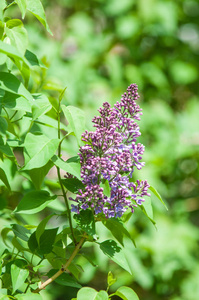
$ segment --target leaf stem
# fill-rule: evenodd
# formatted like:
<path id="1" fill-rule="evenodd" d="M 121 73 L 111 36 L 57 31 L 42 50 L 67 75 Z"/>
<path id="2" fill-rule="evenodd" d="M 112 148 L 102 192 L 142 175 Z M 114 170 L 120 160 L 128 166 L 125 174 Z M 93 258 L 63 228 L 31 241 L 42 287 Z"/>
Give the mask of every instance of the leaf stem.
<path id="1" fill-rule="evenodd" d="M 48 285 L 51 283 L 58 277 L 65 272 L 68 267 L 71 263 L 79 251 L 83 244 L 86 238 L 86 233 L 84 233 L 83 237 L 81 239 L 75 247 L 75 248 L 69 259 L 67 261 L 58 272 L 54 274 L 51 278 L 47 279 L 44 283 L 42 283 L 40 287 L 33 291 L 33 293 L 38 293 Z"/>
<path id="2" fill-rule="evenodd" d="M 67 197 L 66 198 L 66 193 L 64 187 L 62 183 L 60 171 L 60 169 L 59 167 L 55 167 L 57 168 L 57 172 L 59 181 L 61 188 L 64 200 L 66 205 L 69 221 L 70 228 L 72 236 L 73 243 L 76 244 L 76 242 L 73 230 L 71 215 L 71 213 Z M 61 136 L 60 123 L 60 102 L 59 100 L 58 115 L 58 139 L 60 140 Z M 58 148 L 58 157 L 61 158 L 61 142 L 60 142 Z"/>

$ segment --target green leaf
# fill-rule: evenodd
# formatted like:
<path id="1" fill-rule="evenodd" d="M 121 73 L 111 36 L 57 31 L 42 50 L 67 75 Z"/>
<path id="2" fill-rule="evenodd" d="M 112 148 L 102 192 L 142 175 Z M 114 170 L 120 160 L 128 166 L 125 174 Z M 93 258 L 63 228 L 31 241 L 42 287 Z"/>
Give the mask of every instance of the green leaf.
<path id="1" fill-rule="evenodd" d="M 144 206 L 145 205 L 140 205 L 138 206 L 148 218 L 152 223 L 155 227 L 156 223 L 150 216 L 150 215 L 148 215 L 148 214 Z M 148 210 L 149 214 L 152 214 L 151 213 L 150 205 L 147 206 L 149 207 L 146 206 Z"/>
<path id="2" fill-rule="evenodd" d="M 8 127 L 8 124 L 4 117 L 1 117 L 0 115 L 0 133 L 4 135 L 5 135 Z"/>
<path id="3" fill-rule="evenodd" d="M 73 193 L 78 193 L 79 188 L 80 189 L 84 189 L 85 187 L 79 179 L 75 178 L 65 178 L 67 179 L 63 179 L 62 182 L 67 189 Z"/>
<path id="4" fill-rule="evenodd" d="M 15 235 L 21 239 L 25 241 L 28 241 L 29 239 L 30 231 L 23 226 L 16 224 L 11 224 L 12 229 Z"/>
<path id="5" fill-rule="evenodd" d="M 84 287 L 78 291 L 77 296 L 77 300 L 96 300 L 97 291 L 92 288 L 86 287 Z"/>
<path id="6" fill-rule="evenodd" d="M 42 167 L 38 168 L 31 169 L 27 171 L 36 189 L 38 190 L 40 189 L 46 175 L 53 166 L 53 164 L 50 160 L 47 164 Z"/>
<path id="7" fill-rule="evenodd" d="M 20 213 L 31 214 L 36 213 L 44 209 L 49 203 L 55 199 L 56 199 L 56 196 L 50 196 L 49 192 L 45 191 L 30 191 L 32 192 L 28 192 L 22 199 L 14 211 L 16 213 Z"/>
<path id="8" fill-rule="evenodd" d="M 27 264 L 26 261 L 22 260 L 16 260 L 11 266 L 11 277 L 13 289 L 13 293 L 19 288 L 23 285 L 29 274 L 29 271 L 25 269 L 22 268 Z"/>
<path id="9" fill-rule="evenodd" d="M 25 98 L 19 95 L 15 94 L 5 91 L 4 97 L 0 98 L 0 105 L 3 107 L 8 108 L 14 110 L 20 110 L 28 112 L 31 112 L 31 102 L 29 101 Z"/>
<path id="10" fill-rule="evenodd" d="M 35 253 L 38 248 L 38 243 L 36 239 L 36 232 L 33 232 L 30 237 L 28 241 L 28 246 L 31 252 L 34 253 Z"/>
<path id="11" fill-rule="evenodd" d="M 1 237 L 5 245 L 9 248 L 10 248 L 9 244 L 5 241 L 8 239 L 9 240 L 7 237 L 8 234 L 11 230 L 12 232 L 12 229 L 7 227 L 5 229 L 4 227 L 1 231 Z"/>
<path id="12" fill-rule="evenodd" d="M 44 231 L 40 237 L 39 242 L 39 243 L 37 242 L 36 235 L 36 230 L 30 237 L 28 243 L 28 245 L 32 253 L 36 253 L 40 255 L 48 254 L 52 251 L 58 229 L 59 228 L 55 228 L 53 229 L 48 229 Z"/>
<path id="13" fill-rule="evenodd" d="M 109 287 L 114 284 L 117 280 L 116 277 L 115 279 L 111 271 L 109 271 L 108 274 L 107 281 L 108 287 Z"/>
<path id="14" fill-rule="evenodd" d="M 123 241 L 124 236 L 128 237 L 133 243 L 135 243 L 134 242 L 130 234 L 127 229 L 126 229 L 124 225 L 119 219 L 111 218 L 103 221 L 103 225 L 110 230 L 113 235 L 118 241 L 122 246 L 124 246 Z"/>
<path id="15" fill-rule="evenodd" d="M 67 120 L 68 121 L 71 128 L 75 135 L 79 146 L 81 146 L 82 142 L 81 141 L 81 136 L 82 134 L 85 130 L 85 116 L 83 111 L 78 108 L 72 106 L 68 106 L 62 105 L 62 109 Z"/>
<path id="16" fill-rule="evenodd" d="M 122 287 L 120 287 L 113 295 L 119 296 L 120 297 L 124 300 L 139 300 L 138 296 L 137 295 L 131 288 L 124 286 Z"/>
<path id="17" fill-rule="evenodd" d="M 152 206 L 151 199 L 150 197 L 146 197 L 148 198 L 143 202 L 142 203 L 143 208 L 144 206 L 145 212 L 146 212 L 148 217 L 151 219 L 153 219 L 153 210 Z"/>
<path id="18" fill-rule="evenodd" d="M 110 197 L 111 195 L 111 191 L 110 186 L 108 180 L 104 180 L 106 181 L 102 183 L 100 183 L 100 187 L 104 188 L 103 189 L 103 192 L 105 196 Z"/>
<path id="19" fill-rule="evenodd" d="M 0 169 L 0 179 L 5 185 L 10 191 L 11 189 L 11 188 L 6 175 L 5 171 L 1 168 Z"/>
<path id="20" fill-rule="evenodd" d="M 96 298 L 96 300 L 108 300 L 109 299 L 108 295 L 109 294 L 105 291 L 102 290 L 98 292 Z"/>
<path id="21" fill-rule="evenodd" d="M 11 62 L 13 61 L 24 77 L 27 77 L 27 70 L 28 70 L 30 66 L 28 61 L 26 59 L 15 47 L 11 45 L 6 43 L 4 39 L 4 42 L 0 41 L 0 53 L 3 53 L 7 55 L 11 60 Z M 8 69 L 11 70 L 11 69 L 8 65 Z"/>
<path id="22" fill-rule="evenodd" d="M 1 152 L 5 155 L 9 157 L 14 157 L 13 151 L 12 150 L 8 144 L 7 145 L 7 141 L 6 143 L 3 138 L 0 136 L 0 152 Z"/>
<path id="23" fill-rule="evenodd" d="M 83 287 L 83 288 L 79 290 L 77 294 L 77 298 L 75 299 L 80 300 L 107 300 L 109 299 L 108 296 L 107 292 L 103 291 L 100 291 L 98 292 L 92 288 L 87 287 Z"/>
<path id="24" fill-rule="evenodd" d="M 52 214 L 48 216 L 41 221 L 36 230 L 36 239 L 39 244 L 39 242 L 40 238 L 44 231 L 47 223 L 54 215 L 55 214 Z"/>
<path id="25" fill-rule="evenodd" d="M 17 300 L 41 300 L 43 299 L 41 295 L 37 294 L 29 293 L 25 293 L 27 294 L 20 294 L 19 296 L 19 294 L 15 296 Z"/>
<path id="26" fill-rule="evenodd" d="M 0 88 L 11 93 L 16 94 L 22 96 L 28 100 L 32 103 L 33 99 L 32 95 L 29 92 L 24 86 L 13 74 L 4 72 L 0 72 Z M 0 40 L 0 44 L 1 46 L 1 42 Z"/>
<path id="27" fill-rule="evenodd" d="M 79 161 L 75 162 L 71 161 L 70 159 L 66 161 L 63 160 L 56 155 L 54 155 L 51 159 L 56 166 L 70 174 L 74 175 L 76 177 L 80 180 L 81 180 L 80 171 L 81 166 Z"/>
<path id="28" fill-rule="evenodd" d="M 76 288 L 81 288 L 82 286 L 70 275 L 66 273 L 64 273 L 59 276 L 59 277 L 55 279 L 55 282 L 59 284 L 64 286 L 68 286 Z M 47 275 L 48 277 L 52 277 L 58 270 L 53 269 L 49 271 Z"/>
<path id="29" fill-rule="evenodd" d="M 32 107 L 32 114 L 33 120 L 35 120 L 42 115 L 49 111 L 52 107 L 52 106 L 48 99 L 46 95 L 42 94 L 34 94 L 33 96 L 35 101 Z"/>
<path id="30" fill-rule="evenodd" d="M 1 40 L 4 34 L 5 24 L 5 23 L 0 21 L 0 38 Z M 0 64 L 2 64 L 1 59 L 0 60 Z M 1 7 L 0 9 L 1 11 Z M 4 56 L 4 55 L 3 54 L 3 56 Z"/>
<path id="31" fill-rule="evenodd" d="M 41 167 L 47 164 L 48 162 L 55 153 L 57 149 L 59 144 L 59 140 L 57 139 L 50 139 L 44 135 L 40 134 L 38 135 L 30 133 L 29 132 L 26 136 L 24 143 L 24 148 L 25 154 L 24 152 L 25 160 L 25 165 L 22 170 L 28 170 Z"/>
<path id="32" fill-rule="evenodd" d="M 27 5 L 26 0 L 15 0 L 17 4 L 18 5 L 20 10 L 22 14 L 22 19 L 24 19 L 26 11 L 26 9 Z"/>
<path id="33" fill-rule="evenodd" d="M 168 209 L 166 205 L 158 192 L 153 186 L 150 186 L 149 189 L 161 202 L 165 207 L 168 211 Z"/>
<path id="34" fill-rule="evenodd" d="M 81 229 L 87 233 L 92 236 L 96 234 L 95 229 L 95 223 L 93 214 L 91 210 L 87 209 L 88 210 L 81 210 L 79 214 L 75 214 L 74 217 L 75 220 L 78 225 Z"/>
<path id="35" fill-rule="evenodd" d="M 34 53 L 29 50 L 26 50 L 25 54 L 25 58 L 26 58 L 30 65 L 34 67 L 34 66 L 38 66 L 42 68 L 46 68 L 45 69 L 47 68 L 39 59 Z"/>
<path id="36" fill-rule="evenodd" d="M 39 242 L 38 253 L 44 255 L 42 254 L 47 254 L 51 252 L 53 247 L 58 229 L 59 228 L 54 228 L 52 229 L 46 229 L 42 234 L 40 237 Z"/>
<path id="37" fill-rule="evenodd" d="M 61 104 L 61 102 L 63 98 L 67 87 L 65 87 L 61 92 L 59 96 L 59 101 Z"/>
<path id="38" fill-rule="evenodd" d="M 42 4 L 40 0 L 26 0 L 27 2 L 27 8 L 41 23 L 47 30 L 51 35 L 53 35 L 48 25 L 45 14 Z"/>
<path id="39" fill-rule="evenodd" d="M 4 15 L 3 17 L 4 10 L 3 12 L 4 9 L 7 5 L 5 0 L 1 0 L 0 3 L 0 20 L 4 21 L 3 20 Z"/>
<path id="40" fill-rule="evenodd" d="M 13 247 L 17 249 L 19 252 L 28 251 L 29 251 L 29 249 L 24 247 L 21 243 L 16 236 L 12 238 L 12 243 Z"/>
<path id="41" fill-rule="evenodd" d="M 130 273 L 131 274 L 132 274 L 125 256 L 124 252 L 123 252 L 121 247 L 113 240 L 107 240 L 101 243 L 98 243 L 102 252 L 112 260 L 122 267 L 124 269 Z"/>
<path id="42" fill-rule="evenodd" d="M 6 22 L 5 32 L 7 37 L 9 37 L 11 45 L 13 45 L 23 56 L 25 53 L 26 49 L 28 45 L 28 37 L 27 32 L 23 25 L 22 21 L 18 19 L 13 19 Z"/>

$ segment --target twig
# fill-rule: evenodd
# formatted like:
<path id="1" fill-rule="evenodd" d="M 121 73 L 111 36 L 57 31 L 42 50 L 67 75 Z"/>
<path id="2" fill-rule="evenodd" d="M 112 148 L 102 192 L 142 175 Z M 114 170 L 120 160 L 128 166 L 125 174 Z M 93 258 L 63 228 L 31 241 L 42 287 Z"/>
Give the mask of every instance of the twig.
<path id="1" fill-rule="evenodd" d="M 43 283 L 42 283 L 40 287 L 33 291 L 33 293 L 38 293 L 48 285 L 51 283 L 58 277 L 66 271 L 66 270 L 72 261 L 75 257 L 82 246 L 82 245 L 84 242 L 86 237 L 86 233 L 84 233 L 84 235 L 76 246 L 72 254 L 68 260 L 57 273 L 55 273 L 52 277 L 48 279 Z"/>

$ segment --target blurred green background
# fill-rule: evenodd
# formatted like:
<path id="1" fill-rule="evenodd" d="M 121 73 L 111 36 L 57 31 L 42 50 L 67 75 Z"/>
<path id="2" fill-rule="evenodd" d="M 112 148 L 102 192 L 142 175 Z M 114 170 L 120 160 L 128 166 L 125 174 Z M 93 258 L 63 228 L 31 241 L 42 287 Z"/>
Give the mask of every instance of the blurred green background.
<path id="1" fill-rule="evenodd" d="M 87 127 L 91 128 L 91 120 L 103 102 L 108 100 L 113 106 L 130 83 L 137 83 L 141 97 L 139 102 L 144 111 L 140 124 L 142 135 L 139 140 L 146 148 L 144 159 L 146 165 L 142 172 L 134 175 L 146 180 L 157 189 L 169 207 L 168 212 L 153 196 L 154 218 L 157 224 L 157 230 L 137 209 L 127 226 L 135 238 L 137 249 L 126 243 L 126 252 L 132 259 L 133 276 L 107 260 L 96 251 L 95 261 L 100 267 L 96 268 L 86 261 L 81 260 L 84 270 L 80 283 L 99 289 L 106 289 L 106 276 L 110 269 L 117 278 L 117 282 L 113 286 L 113 290 L 122 285 L 127 285 L 135 289 L 141 299 L 152 300 L 199 300 L 199 294 L 199 187 L 199 173 L 198 169 L 199 157 L 199 78 L 198 74 L 199 60 L 199 1 L 189 0 L 92 0 L 45 0 L 43 3 L 53 36 L 48 35 L 44 28 L 29 13 L 24 21 L 29 37 L 29 48 L 50 65 L 46 74 L 38 74 L 31 83 L 33 92 L 46 91 L 52 98 L 57 96 L 52 86 L 66 87 L 65 104 L 77 106 L 84 110 L 88 121 Z M 44 299 L 51 300 L 70 299 L 76 295 L 77 290 L 53 285 L 48 287 L 44 293 Z M 68 144 L 68 152 L 71 156 L 78 151 L 77 145 L 71 140 Z M 12 17 L 21 18 L 21 14 L 16 7 L 11 7 L 9 13 Z M 108 234 L 103 228 L 102 234 L 105 238 Z"/>

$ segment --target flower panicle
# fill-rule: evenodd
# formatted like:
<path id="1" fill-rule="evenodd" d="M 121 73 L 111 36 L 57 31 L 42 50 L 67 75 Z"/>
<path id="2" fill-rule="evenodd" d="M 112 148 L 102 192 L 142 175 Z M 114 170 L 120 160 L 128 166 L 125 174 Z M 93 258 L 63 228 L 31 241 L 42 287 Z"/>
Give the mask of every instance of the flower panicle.
<path id="1" fill-rule="evenodd" d="M 95 131 L 85 131 L 82 135 L 82 140 L 86 143 L 80 149 L 79 153 L 81 166 L 81 175 L 82 181 L 85 186 L 85 191 L 80 190 L 75 199 L 72 200 L 77 204 L 71 204 L 72 211 L 77 213 L 88 208 L 92 209 L 96 215 L 103 213 L 107 218 L 116 217 L 121 217 L 129 207 L 133 213 L 135 207 L 142 204 L 144 200 L 143 196 L 151 196 L 148 192 L 149 185 L 146 180 L 142 181 L 138 180 L 134 183 L 131 179 L 135 167 L 139 170 L 145 165 L 141 160 L 145 149 L 141 143 L 137 143 L 137 139 L 141 134 L 137 122 L 142 114 L 142 110 L 136 101 L 139 97 L 137 84 L 131 84 L 122 96 L 120 101 L 117 101 L 113 107 L 107 102 L 103 102 L 103 107 L 98 110 L 100 115 L 94 117 L 92 121 L 94 125 Z M 110 188 L 110 195 L 109 197 L 104 194 L 103 185 L 107 181 Z"/>

